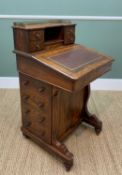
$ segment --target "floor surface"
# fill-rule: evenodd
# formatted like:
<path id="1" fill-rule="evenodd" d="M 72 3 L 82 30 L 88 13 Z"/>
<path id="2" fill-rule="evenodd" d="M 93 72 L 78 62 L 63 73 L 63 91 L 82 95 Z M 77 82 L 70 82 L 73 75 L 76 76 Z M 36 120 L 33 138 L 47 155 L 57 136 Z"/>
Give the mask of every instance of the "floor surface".
<path id="1" fill-rule="evenodd" d="M 65 143 L 70 151 L 74 154 L 74 165 L 70 172 L 66 172 L 62 164 L 61 163 L 30 140 L 25 138 L 20 131 L 21 121 L 20 107 L 19 90 L 4 90 L 0 90 L 0 175 L 68 175 L 66 174 L 73 175 L 122 175 L 122 92 L 95 91 L 93 91 L 89 102 L 89 108 L 91 112 L 96 114 L 103 122 L 103 131 L 98 137 L 95 133 L 93 129 L 87 127 L 82 125 L 67 139 Z"/>

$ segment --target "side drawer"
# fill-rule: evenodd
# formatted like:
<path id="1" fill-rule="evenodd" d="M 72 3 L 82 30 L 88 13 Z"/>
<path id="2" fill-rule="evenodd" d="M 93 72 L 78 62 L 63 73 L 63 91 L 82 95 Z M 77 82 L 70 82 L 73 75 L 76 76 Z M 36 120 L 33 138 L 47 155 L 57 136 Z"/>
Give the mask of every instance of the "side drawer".
<path id="1" fill-rule="evenodd" d="M 75 26 L 68 26 L 64 27 L 64 44 L 73 44 L 75 41 Z"/>
<path id="2" fill-rule="evenodd" d="M 29 44 L 29 50 L 30 52 L 34 52 L 38 51 L 43 50 L 44 46 L 44 42 L 40 41 L 36 40 L 38 41 L 30 41 Z"/>
<path id="3" fill-rule="evenodd" d="M 38 40 L 41 42 L 44 42 L 44 30 L 33 30 L 31 31 L 28 32 L 29 38 L 29 40 L 35 41 Z"/>

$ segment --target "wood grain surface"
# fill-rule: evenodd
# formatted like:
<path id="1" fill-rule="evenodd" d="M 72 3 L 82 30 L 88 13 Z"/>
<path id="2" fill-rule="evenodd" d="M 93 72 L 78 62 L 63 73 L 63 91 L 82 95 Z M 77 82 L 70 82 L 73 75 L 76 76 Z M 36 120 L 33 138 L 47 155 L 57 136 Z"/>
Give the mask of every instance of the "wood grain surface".
<path id="1" fill-rule="evenodd" d="M 95 91 L 91 95 L 89 106 L 91 112 L 96 113 L 103 122 L 103 132 L 97 137 L 92 129 L 82 125 L 66 140 L 66 144 L 70 150 L 74 155 L 74 165 L 71 170 L 68 174 L 73 175 L 122 175 L 122 111 L 122 92 Z M 0 175 L 64 175 L 68 175 L 64 168 L 62 164 L 41 148 L 36 144 L 30 140 L 23 137 L 20 128 L 21 123 L 20 104 L 19 90 L 0 90 Z"/>

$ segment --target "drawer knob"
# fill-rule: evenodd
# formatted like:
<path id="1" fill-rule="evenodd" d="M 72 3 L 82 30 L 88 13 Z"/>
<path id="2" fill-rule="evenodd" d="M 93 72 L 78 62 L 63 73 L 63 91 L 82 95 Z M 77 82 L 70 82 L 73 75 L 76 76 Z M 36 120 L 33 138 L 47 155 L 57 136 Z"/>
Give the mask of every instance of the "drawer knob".
<path id="1" fill-rule="evenodd" d="M 45 121 L 45 117 L 42 117 L 39 121 L 39 123 L 41 123 Z"/>
<path id="2" fill-rule="evenodd" d="M 25 95 L 23 98 L 23 100 L 27 101 L 30 97 L 29 95 Z"/>
<path id="3" fill-rule="evenodd" d="M 45 87 L 42 87 L 37 90 L 40 92 L 40 93 L 45 91 Z"/>
<path id="4" fill-rule="evenodd" d="M 58 95 L 59 91 L 57 90 L 56 90 L 53 95 L 56 97 Z"/>
<path id="5" fill-rule="evenodd" d="M 30 110 L 28 108 L 26 111 L 25 109 L 25 114 L 31 113 L 30 112 Z"/>
<path id="6" fill-rule="evenodd" d="M 29 84 L 29 81 L 27 80 L 26 79 L 23 83 L 25 86 Z"/>
<path id="7" fill-rule="evenodd" d="M 40 45 L 38 44 L 36 44 L 35 48 L 38 49 L 40 49 Z"/>
<path id="8" fill-rule="evenodd" d="M 44 103 L 41 103 L 38 105 L 39 107 L 40 108 L 44 107 Z"/>
<path id="9" fill-rule="evenodd" d="M 40 33 L 36 33 L 35 35 L 36 39 L 38 39 L 42 36 L 41 35 Z"/>
<path id="10" fill-rule="evenodd" d="M 25 127 L 29 127 L 31 124 L 31 122 L 30 121 L 26 121 L 24 125 Z"/>

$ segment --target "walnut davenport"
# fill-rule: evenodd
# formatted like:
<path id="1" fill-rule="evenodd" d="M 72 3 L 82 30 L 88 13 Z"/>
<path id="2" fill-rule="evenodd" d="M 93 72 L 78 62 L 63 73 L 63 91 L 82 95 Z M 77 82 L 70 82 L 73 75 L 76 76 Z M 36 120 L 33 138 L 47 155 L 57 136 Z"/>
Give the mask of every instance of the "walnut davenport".
<path id="1" fill-rule="evenodd" d="M 52 22 L 50 23 L 14 23 L 13 27 L 15 48 L 14 53 L 16 53 L 17 67 L 19 73 L 22 117 L 22 125 L 21 129 L 24 136 L 31 139 L 38 144 L 44 149 L 61 160 L 65 166 L 66 170 L 70 170 L 73 164 L 73 155 L 67 148 L 63 142 L 65 138 L 71 134 L 82 122 L 84 122 L 92 126 L 95 130 L 96 134 L 100 133 L 102 129 L 102 122 L 94 115 L 90 114 L 87 108 L 87 105 L 90 93 L 90 82 L 91 82 L 111 69 L 112 59 L 102 54 L 78 44 L 75 44 L 75 24 L 67 22 Z"/>

